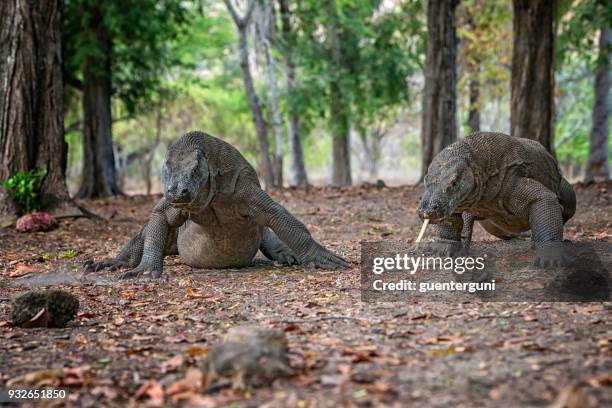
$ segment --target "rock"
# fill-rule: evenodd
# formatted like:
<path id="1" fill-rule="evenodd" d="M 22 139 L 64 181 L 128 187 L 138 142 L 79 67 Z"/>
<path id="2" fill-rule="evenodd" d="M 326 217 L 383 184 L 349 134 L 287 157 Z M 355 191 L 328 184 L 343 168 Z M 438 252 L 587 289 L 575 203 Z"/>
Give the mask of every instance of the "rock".
<path id="1" fill-rule="evenodd" d="M 230 328 L 222 342 L 213 345 L 204 361 L 204 368 L 209 382 L 209 386 L 221 379 L 231 380 L 232 388 L 239 390 L 244 389 L 249 385 L 258 385 L 272 381 L 279 377 L 291 375 L 293 372 L 289 364 L 287 341 L 283 332 L 279 330 L 245 326 Z"/>
<path id="2" fill-rule="evenodd" d="M 36 212 L 20 217 L 16 222 L 16 229 L 21 232 L 47 231 L 56 228 L 58 224 L 56 219 L 51 215 L 46 213 L 40 212 Z"/>
<path id="3" fill-rule="evenodd" d="M 27 328 L 36 327 L 44 327 L 61 328 L 65 327 L 67 323 L 75 317 L 79 307 L 79 303 L 76 297 L 70 293 L 63 290 L 54 289 L 43 291 L 34 291 L 25 293 L 12 300 L 11 305 L 11 319 L 15 325 Z"/>

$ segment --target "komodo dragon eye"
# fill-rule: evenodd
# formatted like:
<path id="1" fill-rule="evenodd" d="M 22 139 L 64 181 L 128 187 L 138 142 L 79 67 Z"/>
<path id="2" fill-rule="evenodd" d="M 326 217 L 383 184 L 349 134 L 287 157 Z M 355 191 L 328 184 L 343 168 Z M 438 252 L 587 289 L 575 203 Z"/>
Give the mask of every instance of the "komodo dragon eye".
<path id="1" fill-rule="evenodd" d="M 447 186 L 445 190 L 448 191 L 453 190 L 458 184 L 458 179 L 455 178 L 450 181 L 450 182 Z"/>

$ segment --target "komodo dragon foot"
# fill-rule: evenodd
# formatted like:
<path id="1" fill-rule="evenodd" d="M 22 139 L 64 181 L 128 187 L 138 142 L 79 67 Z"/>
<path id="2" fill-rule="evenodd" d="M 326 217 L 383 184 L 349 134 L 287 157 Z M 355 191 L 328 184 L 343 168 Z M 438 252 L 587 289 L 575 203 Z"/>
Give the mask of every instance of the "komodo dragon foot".
<path id="1" fill-rule="evenodd" d="M 309 268 L 344 269 L 350 268 L 350 264 L 343 258 L 334 254 L 315 242 L 311 249 L 305 254 L 299 262 Z"/>
<path id="2" fill-rule="evenodd" d="M 571 254 L 570 255 L 562 242 L 557 242 L 553 241 L 551 242 L 544 242 L 534 243 L 536 254 L 531 266 L 542 268 L 551 267 L 562 267 L 571 265 L 575 259 Z"/>
<path id="3" fill-rule="evenodd" d="M 128 262 L 123 261 L 117 258 L 109 258 L 96 262 L 88 261 L 83 264 L 85 273 L 98 272 L 103 270 L 114 271 L 118 269 L 129 267 Z"/>
<path id="4" fill-rule="evenodd" d="M 443 257 L 454 257 L 465 256 L 469 251 L 469 244 L 466 244 L 460 241 L 440 239 L 436 240 L 437 241 L 421 244 L 424 248 L 429 249 L 435 255 Z"/>

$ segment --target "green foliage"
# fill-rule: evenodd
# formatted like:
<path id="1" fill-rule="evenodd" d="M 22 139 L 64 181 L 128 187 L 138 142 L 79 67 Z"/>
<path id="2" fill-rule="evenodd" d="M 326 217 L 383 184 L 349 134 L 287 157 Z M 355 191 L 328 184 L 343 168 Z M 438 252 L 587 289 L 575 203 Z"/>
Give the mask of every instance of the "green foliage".
<path id="1" fill-rule="evenodd" d="M 297 37 L 296 42 L 299 53 L 299 71 L 296 95 L 292 95 L 291 101 L 300 108 L 304 126 L 307 130 L 311 129 L 319 118 L 329 118 L 331 106 L 329 102 L 331 85 L 339 86 L 347 116 L 354 127 L 361 133 L 374 124 L 381 110 L 406 104 L 410 95 L 407 80 L 422 64 L 425 34 L 422 2 L 407 0 L 392 8 L 385 8 L 383 4 L 366 0 L 329 2 L 323 7 L 320 2 L 313 0 L 297 1 L 295 12 Z M 334 61 L 331 27 L 336 30 L 341 47 L 341 61 Z"/>
<path id="2" fill-rule="evenodd" d="M 556 40 L 556 62 L 557 66 L 556 93 L 556 119 L 555 127 L 556 153 L 559 161 L 583 164 L 588 160 L 589 141 L 592 124 L 592 112 L 594 100 L 593 79 L 598 62 L 599 51 L 597 42 L 599 30 L 605 25 L 612 26 L 612 8 L 607 0 L 564 0 L 559 3 L 558 26 L 558 34 Z M 609 56 L 611 49 L 602 54 Z"/>
<path id="3" fill-rule="evenodd" d="M 504 0 L 465 0 L 460 3 L 457 10 L 457 35 L 459 42 L 457 63 L 459 75 L 458 90 L 465 90 L 465 95 L 469 95 L 468 86 L 473 79 L 479 83 L 480 95 L 475 107 L 482 111 L 489 101 L 503 98 L 507 96 L 511 70 L 512 18 L 512 3 Z M 469 110 L 467 98 L 459 98 L 460 114 Z M 472 130 L 464 123 L 464 132 L 468 133 Z"/>
<path id="4" fill-rule="evenodd" d="M 188 22 L 186 3 L 170 0 L 71 0 L 66 2 L 64 30 L 65 40 L 65 70 L 69 85 L 81 81 L 84 64 L 88 60 L 93 60 L 92 69 L 96 70 L 96 75 L 106 75 L 105 66 L 110 65 L 113 94 L 122 101 L 126 110 L 131 114 L 148 108 L 161 84 L 162 77 L 169 68 L 180 64 L 181 60 L 176 58 L 172 51 L 173 44 Z M 108 38 L 110 43 L 108 49 L 101 48 L 100 37 Z"/>
<path id="5" fill-rule="evenodd" d="M 582 60 L 588 63 L 591 71 L 597 61 L 598 50 L 597 43 L 597 33 L 600 28 L 604 26 L 612 27 L 612 10 L 609 0 L 565 0 L 560 2 L 559 13 L 558 17 L 559 23 L 558 34 L 556 40 L 556 61 L 559 67 L 568 62 L 567 59 L 574 55 L 578 54 Z"/>
<path id="6" fill-rule="evenodd" d="M 18 207 L 21 214 L 26 214 L 37 211 L 40 207 L 39 196 L 39 190 L 47 171 L 37 170 L 31 170 L 27 172 L 18 172 L 4 182 L 4 186 L 12 195 L 14 202 Z"/>

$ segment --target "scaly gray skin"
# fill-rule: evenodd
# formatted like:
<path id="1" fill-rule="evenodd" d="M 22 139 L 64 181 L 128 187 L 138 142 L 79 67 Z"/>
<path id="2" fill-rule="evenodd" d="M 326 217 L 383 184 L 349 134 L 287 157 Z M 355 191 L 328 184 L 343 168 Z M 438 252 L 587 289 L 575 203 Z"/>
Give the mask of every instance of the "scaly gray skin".
<path id="1" fill-rule="evenodd" d="M 563 225 L 574 215 L 576 206 L 575 194 L 570 184 L 562 177 L 554 157 L 537 141 L 513 137 L 502 133 L 480 132 L 471 135 L 445 148 L 433 160 L 424 179 L 425 189 L 418 211 L 421 219 L 428 219 L 435 224 L 438 242 L 442 243 L 441 252 L 447 255 L 456 255 L 468 251 L 474 220 L 479 221 L 486 231 L 502 239 L 510 239 L 530 229 L 536 251 L 535 266 L 563 265 L 567 260 L 559 249 L 563 240 Z"/>
<path id="2" fill-rule="evenodd" d="M 202 132 L 189 132 L 173 143 L 168 149 L 162 172 L 164 196 L 153 209 L 148 222 L 133 238 L 127 242 L 117 257 L 92 264 L 89 269 L 95 271 L 106 268 L 128 267 L 133 269 L 119 275 L 120 279 L 133 278 L 149 272 L 151 278 L 159 278 L 162 273 L 164 256 L 178 253 L 185 264 L 198 268 L 228 268 L 248 266 L 259 249 L 269 259 L 282 264 L 300 263 L 311 266 L 331 269 L 346 268 L 350 265 L 343 259 L 327 250 L 313 239 L 306 227 L 282 206 L 274 201 L 261 189 L 256 172 L 238 151 L 226 142 Z"/>

